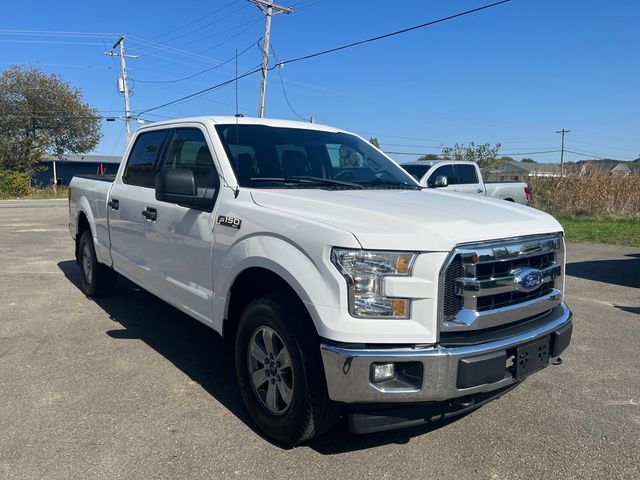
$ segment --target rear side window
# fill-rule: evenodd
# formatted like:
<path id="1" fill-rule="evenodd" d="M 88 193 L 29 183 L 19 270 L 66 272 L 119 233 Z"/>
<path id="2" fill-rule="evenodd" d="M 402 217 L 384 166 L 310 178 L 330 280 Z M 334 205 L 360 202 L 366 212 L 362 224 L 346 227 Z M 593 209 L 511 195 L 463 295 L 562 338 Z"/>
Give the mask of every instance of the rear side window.
<path id="1" fill-rule="evenodd" d="M 162 148 L 164 138 L 166 134 L 166 130 L 161 130 L 141 134 L 138 136 L 130 154 L 123 177 L 124 183 L 150 188 L 154 188 L 155 175 L 154 166 Z"/>
<path id="2" fill-rule="evenodd" d="M 461 184 L 475 184 L 479 183 L 475 166 L 471 165 L 456 165 L 456 169 L 457 173 L 456 178 L 456 183 Z"/>

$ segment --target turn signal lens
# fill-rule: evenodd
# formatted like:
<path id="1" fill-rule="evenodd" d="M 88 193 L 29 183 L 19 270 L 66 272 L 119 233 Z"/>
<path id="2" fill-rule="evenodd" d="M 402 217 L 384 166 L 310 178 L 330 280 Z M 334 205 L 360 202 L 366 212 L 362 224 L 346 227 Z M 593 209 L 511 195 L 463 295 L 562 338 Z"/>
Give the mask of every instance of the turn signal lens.
<path id="1" fill-rule="evenodd" d="M 404 317 L 404 318 L 408 317 L 408 300 L 404 299 L 393 299 L 392 302 L 392 308 L 393 316 L 398 317 Z"/>
<path id="2" fill-rule="evenodd" d="M 397 274 L 405 274 L 409 273 L 410 266 L 412 261 L 414 257 L 414 254 L 406 253 L 404 254 L 399 254 L 397 257 L 395 266 Z"/>

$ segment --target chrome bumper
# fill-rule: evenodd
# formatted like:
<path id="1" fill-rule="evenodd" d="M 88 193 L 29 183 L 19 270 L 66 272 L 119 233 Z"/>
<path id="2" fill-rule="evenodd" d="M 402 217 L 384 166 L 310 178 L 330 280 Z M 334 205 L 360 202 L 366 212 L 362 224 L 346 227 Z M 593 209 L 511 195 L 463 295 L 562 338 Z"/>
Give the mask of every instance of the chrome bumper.
<path id="1" fill-rule="evenodd" d="M 548 320 L 544 325 L 514 336 L 503 339 L 476 345 L 446 348 L 439 346 L 424 348 L 364 349 L 350 349 L 322 343 L 321 348 L 329 396 L 332 400 L 347 403 L 410 402 L 441 401 L 483 392 L 489 392 L 515 383 L 516 379 L 505 370 L 505 376 L 501 380 L 474 386 L 469 388 L 458 388 L 458 367 L 461 359 L 468 360 L 508 350 L 551 334 L 571 324 L 571 312 L 564 303 L 550 311 Z M 422 364 L 422 379 L 420 388 L 402 387 L 385 388 L 370 381 L 371 364 L 381 362 L 414 362 Z"/>

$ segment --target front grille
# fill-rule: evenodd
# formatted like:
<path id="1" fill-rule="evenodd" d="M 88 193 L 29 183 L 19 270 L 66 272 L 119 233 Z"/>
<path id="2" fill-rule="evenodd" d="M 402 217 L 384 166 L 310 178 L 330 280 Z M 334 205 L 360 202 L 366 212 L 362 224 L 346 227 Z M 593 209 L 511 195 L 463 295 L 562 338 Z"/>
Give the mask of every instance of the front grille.
<path id="1" fill-rule="evenodd" d="M 520 304 L 525 304 L 529 309 L 522 314 L 532 314 L 531 304 L 540 299 L 540 307 L 532 309 L 536 315 L 542 307 L 550 309 L 553 305 L 546 304 L 550 297 L 559 304 L 559 295 L 562 283 L 561 272 L 563 260 L 562 239 L 559 235 L 521 238 L 481 244 L 465 245 L 456 249 L 441 277 L 442 295 L 442 319 L 446 325 L 455 327 L 468 328 L 480 317 L 492 318 L 489 324 L 487 319 L 482 328 L 501 324 L 500 314 L 508 307 L 509 312 L 502 323 L 515 320 L 513 311 Z M 543 281 L 537 289 L 527 292 L 518 287 L 516 280 L 519 269 L 526 268 L 540 270 L 543 275 Z"/>

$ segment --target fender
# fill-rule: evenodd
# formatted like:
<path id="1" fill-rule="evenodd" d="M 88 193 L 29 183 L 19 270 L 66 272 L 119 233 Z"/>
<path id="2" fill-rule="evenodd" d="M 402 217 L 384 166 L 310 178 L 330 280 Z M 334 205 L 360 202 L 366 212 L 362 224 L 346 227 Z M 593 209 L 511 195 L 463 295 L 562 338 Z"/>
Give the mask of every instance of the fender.
<path id="1" fill-rule="evenodd" d="M 97 214 L 101 216 L 97 221 L 94 215 L 93 210 L 87 197 L 83 195 L 78 199 L 76 205 L 75 228 L 77 236 L 79 218 L 81 213 L 84 214 L 88 222 L 94 242 L 97 260 L 102 263 L 112 267 L 112 261 L 110 253 L 109 235 L 106 205 L 102 205 L 100 201 L 95 201 L 95 206 L 98 210 Z"/>
<path id="2" fill-rule="evenodd" d="M 224 292 L 224 297 L 214 294 L 214 328 L 221 332 L 223 319 L 228 317 L 230 298 L 229 292 L 235 281 L 242 272 L 251 267 L 260 267 L 271 271 L 284 279 L 305 304 L 318 333 L 322 335 L 325 327 L 315 306 L 346 307 L 347 292 L 347 284 L 336 269 L 329 263 L 330 248 L 325 246 L 325 251 L 311 252 L 307 255 L 298 247 L 280 237 L 268 235 L 258 235 L 245 238 L 233 246 L 216 265 L 219 275 L 215 275 L 214 292 Z M 334 281 L 326 281 L 333 276 Z"/>

